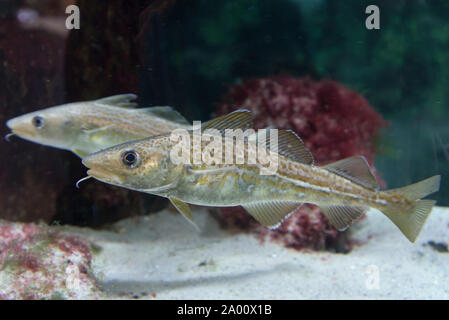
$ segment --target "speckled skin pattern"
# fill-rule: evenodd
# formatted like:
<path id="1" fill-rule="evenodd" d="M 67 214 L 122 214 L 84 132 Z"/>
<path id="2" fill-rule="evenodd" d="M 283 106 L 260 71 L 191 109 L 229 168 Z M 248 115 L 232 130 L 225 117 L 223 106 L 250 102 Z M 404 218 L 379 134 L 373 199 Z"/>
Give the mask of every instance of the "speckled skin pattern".
<path id="1" fill-rule="evenodd" d="M 403 196 L 369 189 L 321 167 L 301 163 L 277 154 L 279 160 L 278 171 L 271 175 L 261 175 L 261 163 L 267 163 L 266 158 L 255 164 L 214 164 L 203 164 L 199 165 L 181 164 L 177 165 L 170 161 L 170 153 L 176 144 L 167 133 L 159 136 L 122 144 L 90 155 L 83 159 L 83 163 L 89 168 L 88 174 L 104 182 L 140 191 L 167 197 L 175 197 L 187 203 L 209 206 L 235 206 L 259 201 L 280 200 L 312 203 L 320 205 L 343 205 L 382 208 L 386 206 L 408 206 L 408 201 Z M 140 158 L 139 164 L 131 169 L 122 163 L 122 154 L 127 151 L 135 151 Z M 255 151 L 255 147 L 248 143 L 245 147 L 245 159 L 248 159 L 248 155 Z M 203 140 L 203 151 L 206 144 Z M 266 152 L 267 156 L 274 154 Z"/>

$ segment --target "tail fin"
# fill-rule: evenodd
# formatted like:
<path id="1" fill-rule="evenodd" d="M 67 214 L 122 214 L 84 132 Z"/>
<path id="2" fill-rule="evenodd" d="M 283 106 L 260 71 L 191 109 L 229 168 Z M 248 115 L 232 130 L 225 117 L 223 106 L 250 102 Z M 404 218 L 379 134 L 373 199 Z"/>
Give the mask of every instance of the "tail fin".
<path id="1" fill-rule="evenodd" d="M 419 200 L 422 198 L 439 190 L 441 176 L 437 175 L 414 184 L 401 188 L 385 191 L 386 193 L 399 194 L 411 201 L 415 201 L 411 210 L 411 212 L 401 212 L 397 210 L 397 207 L 391 209 L 383 210 L 383 212 L 401 231 L 411 242 L 415 242 L 436 201 L 434 200 Z"/>

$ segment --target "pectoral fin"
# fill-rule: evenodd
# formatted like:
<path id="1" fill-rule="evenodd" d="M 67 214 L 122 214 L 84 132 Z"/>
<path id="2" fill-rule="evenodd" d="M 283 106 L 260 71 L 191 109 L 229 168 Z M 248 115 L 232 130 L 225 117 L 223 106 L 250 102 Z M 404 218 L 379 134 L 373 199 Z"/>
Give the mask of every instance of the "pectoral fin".
<path id="1" fill-rule="evenodd" d="M 99 145 L 100 146 L 104 147 L 104 137 L 112 136 L 114 128 L 111 126 L 103 126 L 105 127 L 100 127 L 96 128 L 88 129 L 83 130 L 83 133 L 87 136 L 90 143 L 94 143 Z"/>
<path id="2" fill-rule="evenodd" d="M 189 222 L 194 225 L 197 230 L 199 231 L 199 227 L 197 225 L 194 221 L 189 207 L 186 203 L 178 199 L 173 197 L 169 197 L 169 199 L 173 205 Z"/>
<path id="3" fill-rule="evenodd" d="M 263 225 L 271 229 L 276 229 L 282 222 L 284 220 L 290 216 L 302 203 L 290 201 L 267 201 L 250 203 L 242 205 L 248 212 L 252 216 L 259 222 Z"/>
<path id="4" fill-rule="evenodd" d="M 84 129 L 83 132 L 88 135 L 91 136 L 104 133 L 112 126 L 106 126 L 104 127 L 100 127 L 89 129 Z"/>

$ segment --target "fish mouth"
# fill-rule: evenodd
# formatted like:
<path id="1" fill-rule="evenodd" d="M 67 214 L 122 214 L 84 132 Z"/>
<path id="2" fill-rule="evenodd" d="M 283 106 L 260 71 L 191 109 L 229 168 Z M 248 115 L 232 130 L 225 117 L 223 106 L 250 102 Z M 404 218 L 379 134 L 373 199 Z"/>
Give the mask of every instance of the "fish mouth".
<path id="1" fill-rule="evenodd" d="M 87 175 L 92 177 L 98 180 L 106 183 L 115 184 L 121 184 L 122 180 L 117 174 L 110 172 L 106 170 L 94 169 L 90 169 L 87 171 Z"/>
<path id="2" fill-rule="evenodd" d="M 19 123 L 17 122 L 17 118 L 12 118 L 14 119 L 11 119 L 6 122 L 6 126 L 10 129 L 12 133 L 14 133 L 18 135 L 20 134 Z"/>
<path id="3" fill-rule="evenodd" d="M 12 132 L 8 134 L 8 137 L 15 135 L 25 139 L 30 139 L 33 137 L 33 133 L 28 130 L 16 122 L 15 118 L 13 119 L 11 119 L 6 122 L 6 125 L 11 131 Z"/>
<path id="4" fill-rule="evenodd" d="M 22 137 L 25 137 L 30 135 L 26 132 L 28 131 L 17 129 L 18 128 L 12 129 L 14 128 L 8 127 L 11 129 L 11 133 L 7 134 L 10 135 L 14 135 Z"/>
<path id="5" fill-rule="evenodd" d="M 30 142 L 43 144 L 46 145 L 34 136 L 33 135 L 33 134 L 27 131 L 18 129 L 11 129 L 11 132 L 4 136 L 5 140 L 9 142 L 11 137 L 15 136 Z M 48 144 L 48 145 L 52 146 L 49 144 Z"/>

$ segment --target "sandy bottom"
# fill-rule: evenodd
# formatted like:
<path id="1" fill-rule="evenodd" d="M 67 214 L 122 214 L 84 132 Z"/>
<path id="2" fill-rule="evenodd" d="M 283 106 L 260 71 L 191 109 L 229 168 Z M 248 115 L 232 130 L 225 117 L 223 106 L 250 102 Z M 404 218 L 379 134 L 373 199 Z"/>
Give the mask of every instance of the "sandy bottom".
<path id="1" fill-rule="evenodd" d="M 166 211 L 146 217 L 135 218 L 122 221 L 113 226 L 114 231 L 92 231 L 87 229 L 69 228 L 76 233 L 81 233 L 104 249 L 93 258 L 93 269 L 96 277 L 100 280 L 106 298 L 177 299 L 449 299 L 449 253 L 436 250 L 429 242 L 439 243 L 446 247 L 449 243 L 449 208 L 435 208 L 416 243 L 412 245 L 385 216 L 374 210 L 370 211 L 366 220 L 351 228 L 352 237 L 360 243 L 348 254 L 337 254 L 326 252 L 299 252 L 268 241 L 262 244 L 251 234 L 233 234 L 219 228 L 218 224 L 205 209 L 196 209 L 193 214 L 202 231 L 198 232 L 178 214 Z"/>

